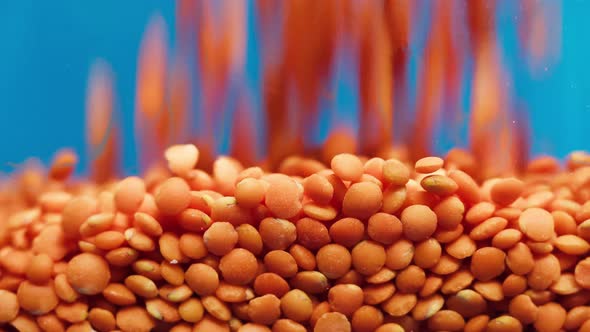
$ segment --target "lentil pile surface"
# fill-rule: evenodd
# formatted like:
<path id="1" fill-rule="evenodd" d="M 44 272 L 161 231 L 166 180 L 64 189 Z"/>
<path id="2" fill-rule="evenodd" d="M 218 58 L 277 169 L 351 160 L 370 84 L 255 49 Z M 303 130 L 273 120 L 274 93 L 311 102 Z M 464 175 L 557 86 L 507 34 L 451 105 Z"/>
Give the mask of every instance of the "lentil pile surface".
<path id="1" fill-rule="evenodd" d="M 22 331 L 89 331 L 316 332 L 343 331 L 366 332 L 429 331 L 590 331 L 590 170 L 587 153 L 572 153 L 563 169 L 555 159 L 544 157 L 533 160 L 519 177 L 478 179 L 476 161 L 465 153 L 421 159 L 413 165 L 394 159 L 368 158 L 347 154 L 335 155 L 329 164 L 293 156 L 282 163 L 277 173 L 269 173 L 258 167 L 245 168 L 231 157 L 221 157 L 214 161 L 211 174 L 196 168 L 200 151 L 191 145 L 169 147 L 164 156 L 168 167 L 153 167 L 142 177 L 131 177 L 101 185 L 67 180 L 73 169 L 72 157 L 58 156 L 47 174 L 32 170 L 21 173 L 0 198 L 0 328 Z"/>

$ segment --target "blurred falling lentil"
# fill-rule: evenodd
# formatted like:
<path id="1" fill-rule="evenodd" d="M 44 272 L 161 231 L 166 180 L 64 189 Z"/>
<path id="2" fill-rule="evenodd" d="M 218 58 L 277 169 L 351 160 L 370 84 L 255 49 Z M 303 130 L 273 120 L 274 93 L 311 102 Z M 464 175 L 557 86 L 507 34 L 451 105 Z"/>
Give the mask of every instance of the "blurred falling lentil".
<path id="1" fill-rule="evenodd" d="M 164 22 L 157 15 L 149 25 L 140 51 L 137 90 L 136 128 L 144 174 L 118 179 L 118 128 L 109 65 L 99 60 L 90 73 L 87 108 L 88 146 L 92 162 L 88 180 L 71 177 L 79 157 L 71 150 L 58 151 L 47 171 L 31 166 L 14 175 L 0 194 L 0 326 L 25 331 L 236 331 L 241 332 L 364 331 L 520 331 L 533 328 L 540 331 L 590 331 L 590 154 L 573 152 L 564 166 L 548 155 L 527 161 L 526 128 L 510 125 L 517 117 L 508 92 L 501 83 L 508 75 L 502 68 L 494 25 L 495 3 L 482 0 L 424 3 L 405 0 L 369 1 L 256 1 L 254 8 L 262 41 L 263 79 L 262 125 L 245 85 L 233 82 L 242 74 L 245 56 L 247 12 L 246 2 L 178 1 L 179 48 L 169 57 Z M 324 145 L 312 143 L 319 126 L 322 99 L 336 63 L 349 55 L 358 74 L 358 88 L 361 98 L 358 125 L 335 120 Z M 443 158 L 430 155 L 437 126 L 456 127 L 463 70 L 469 59 L 474 65 L 473 93 L 470 114 L 470 149 L 453 149 Z M 546 11 L 540 2 L 522 0 L 523 18 L 519 24 L 524 53 L 533 68 L 550 56 Z M 407 100 L 408 47 L 413 43 L 417 12 L 432 10 L 425 55 L 420 66 L 418 100 L 413 118 L 395 100 Z M 190 68 L 185 61 L 194 52 L 202 91 L 198 114 L 191 114 Z M 232 156 L 216 156 L 220 138 L 230 129 Z M 241 96 L 232 122 L 225 100 L 236 88 Z M 469 43 L 456 39 L 461 27 L 452 22 L 465 22 Z M 195 131 L 187 125 L 193 117 L 200 124 Z M 254 135 L 264 132 L 262 147 Z"/>

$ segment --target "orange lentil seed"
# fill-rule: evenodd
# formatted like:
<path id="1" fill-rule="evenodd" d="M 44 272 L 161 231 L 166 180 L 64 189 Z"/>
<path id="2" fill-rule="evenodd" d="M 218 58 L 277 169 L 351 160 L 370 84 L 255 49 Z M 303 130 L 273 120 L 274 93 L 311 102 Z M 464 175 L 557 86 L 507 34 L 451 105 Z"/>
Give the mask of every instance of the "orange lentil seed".
<path id="1" fill-rule="evenodd" d="M 114 194 L 114 201 L 117 208 L 120 212 L 127 214 L 132 214 L 138 210 L 144 199 L 146 191 L 146 188 L 143 180 L 137 177 L 133 176 L 124 179 L 120 182 L 118 184 Z"/>
<path id="2" fill-rule="evenodd" d="M 416 305 L 412 311 L 412 317 L 419 321 L 427 320 L 443 308 L 444 303 L 444 299 L 440 294 L 436 294 L 419 300 Z"/>
<path id="3" fill-rule="evenodd" d="M 152 216 L 146 213 L 140 212 L 136 212 L 134 216 L 135 225 L 144 233 L 150 236 L 156 237 L 162 235 L 163 231 L 162 227 L 158 221 Z"/>
<path id="4" fill-rule="evenodd" d="M 492 246 L 493 246 L 499 249 L 506 250 L 512 247 L 518 243 L 522 238 L 522 233 L 515 229 L 504 229 L 494 235 L 492 239 Z"/>
<path id="5" fill-rule="evenodd" d="M 48 255 L 44 254 L 38 254 L 32 258 L 27 269 L 26 275 L 28 280 L 38 284 L 43 284 L 47 282 L 50 278 L 53 270 L 53 260 Z"/>
<path id="6" fill-rule="evenodd" d="M 518 275 L 514 274 L 509 274 L 504 280 L 502 284 L 503 294 L 508 297 L 515 296 L 524 292 L 527 288 L 527 279 L 523 276 Z"/>
<path id="7" fill-rule="evenodd" d="M 181 318 L 185 321 L 191 323 L 195 323 L 199 321 L 203 318 L 205 310 L 201 302 L 198 298 L 190 298 L 179 305 L 178 312 Z"/>
<path id="8" fill-rule="evenodd" d="M 264 266 L 266 267 L 266 271 L 275 273 L 280 276 L 284 278 L 290 278 L 294 276 L 298 271 L 298 267 L 296 262 L 294 258 L 288 252 L 281 250 L 274 250 L 267 253 L 264 257 Z"/>
<path id="9" fill-rule="evenodd" d="M 353 331 L 366 332 L 373 331 L 382 326 L 384 318 L 382 312 L 378 309 L 372 306 L 364 305 L 354 312 L 351 321 Z"/>
<path id="10" fill-rule="evenodd" d="M 54 287 L 57 295 L 61 300 L 69 303 L 73 302 L 77 300 L 80 294 L 72 287 L 67 278 L 67 276 L 63 273 L 59 273 L 61 274 L 56 275 L 54 279 Z"/>
<path id="11" fill-rule="evenodd" d="M 97 211 L 97 203 L 94 199 L 87 196 L 81 196 L 72 199 L 64 206 L 62 213 L 62 226 L 64 234 L 68 238 L 78 238 L 80 226 L 93 214 Z"/>
<path id="12" fill-rule="evenodd" d="M 410 240 L 416 242 L 425 240 L 433 234 L 437 226 L 437 216 L 428 206 L 422 205 L 412 205 L 403 210 L 401 216 L 401 220 L 403 227 L 403 232 L 405 237 Z"/>
<path id="13" fill-rule="evenodd" d="M 523 294 L 519 294 L 512 298 L 509 304 L 508 312 L 522 323 L 526 325 L 531 324 L 537 319 L 538 313 L 538 308 L 529 296 Z"/>
<path id="14" fill-rule="evenodd" d="M 197 295 L 204 296 L 208 295 L 213 294 L 219 285 L 219 277 L 217 271 L 211 267 L 205 264 L 201 263 L 192 264 L 185 272 L 185 280 L 187 284 Z"/>
<path id="15" fill-rule="evenodd" d="M 263 243 L 262 238 L 260 234 L 257 229 L 253 226 L 248 224 L 244 224 L 235 228 L 238 234 L 238 246 L 245 249 L 250 251 L 255 255 L 259 255 L 262 251 L 263 247 Z M 192 242 L 190 245 L 192 246 Z M 187 243 L 187 247 L 189 246 Z"/>
<path id="16" fill-rule="evenodd" d="M 148 313 L 154 318 L 159 321 L 170 323 L 178 322 L 181 318 L 175 305 L 169 302 L 163 300 L 159 298 L 154 298 L 145 301 L 145 306 Z"/>
<path id="17" fill-rule="evenodd" d="M 450 172 L 449 171 L 448 176 L 456 182 L 458 186 L 457 195 L 468 203 L 472 204 L 477 203 L 481 200 L 481 196 L 478 185 L 472 177 L 466 173 L 460 170 L 454 170 Z"/>
<path id="18" fill-rule="evenodd" d="M 131 306 L 120 309 L 118 312 L 117 310 L 116 319 L 116 323 L 119 328 L 124 331 L 129 331 L 148 332 L 155 327 L 155 322 L 152 316 L 148 313 L 146 309 L 138 306 Z"/>
<path id="19" fill-rule="evenodd" d="M 396 285 L 397 289 L 403 292 L 410 293 L 417 293 L 423 286 L 426 280 L 426 275 L 424 271 L 419 266 L 411 265 L 406 268 L 398 273 L 396 277 Z"/>
<path id="20" fill-rule="evenodd" d="M 272 294 L 280 298 L 290 290 L 290 286 L 285 279 L 274 273 L 267 272 L 259 275 L 255 279 L 253 287 L 256 294 L 261 295 Z"/>
<path id="21" fill-rule="evenodd" d="M 414 167 L 417 172 L 425 174 L 436 172 L 438 170 L 443 167 L 444 162 L 442 158 L 432 156 L 430 157 L 425 157 L 420 159 L 415 163 Z"/>
<path id="22" fill-rule="evenodd" d="M 78 323 L 82 322 L 86 320 L 88 315 L 88 304 L 84 302 L 76 302 L 71 304 L 65 303 L 61 303 L 56 307 L 55 312 L 57 317 L 69 323 Z"/>
<path id="23" fill-rule="evenodd" d="M 471 261 L 470 269 L 476 279 L 483 281 L 488 281 L 493 279 L 502 274 L 505 269 L 505 262 L 506 254 L 502 251 L 493 247 L 486 247 L 478 249 L 474 252 Z"/>
<path id="24" fill-rule="evenodd" d="M 155 202 L 160 212 L 165 215 L 177 215 L 189 206 L 191 198 L 190 193 L 190 188 L 187 183 L 182 179 L 175 176 L 164 181 L 159 188 L 155 196 Z"/>
<path id="25" fill-rule="evenodd" d="M 382 325 L 374 331 L 377 332 L 401 332 L 405 331 L 404 327 L 396 323 L 387 323 L 383 325 Z"/>
<path id="26" fill-rule="evenodd" d="M 460 260 L 449 255 L 442 255 L 440 259 L 436 265 L 430 269 L 432 273 L 433 272 L 440 275 L 447 275 L 452 273 L 458 270 L 461 266 L 461 260 Z"/>
<path id="27" fill-rule="evenodd" d="M 298 289 L 294 289 L 286 293 L 280 300 L 280 308 L 283 315 L 287 318 L 297 322 L 304 322 L 310 319 L 313 310 L 313 306 L 312 301 L 306 293 Z"/>
<path id="28" fill-rule="evenodd" d="M 334 194 L 334 189 L 332 185 L 326 178 L 322 176 L 317 174 L 313 174 L 305 179 L 303 183 L 304 189 L 305 194 L 314 201 L 320 204 L 325 204 L 329 203 L 332 199 Z"/>
<path id="29" fill-rule="evenodd" d="M 458 187 L 457 183 L 450 178 L 446 176 L 440 175 L 430 175 L 425 177 L 420 181 L 420 185 L 428 192 L 441 196 L 447 196 L 451 195 L 457 191 Z"/>
<path id="30" fill-rule="evenodd" d="M 401 186 L 389 185 L 383 192 L 383 203 L 381 211 L 387 213 L 392 214 L 396 213 L 399 209 L 403 207 L 407 197 L 407 191 L 405 185 Z"/>
<path id="31" fill-rule="evenodd" d="M 575 268 L 575 272 L 574 273 L 575 279 L 579 286 L 580 286 L 585 289 L 590 289 L 590 258 L 585 258 L 585 259 L 578 262 Z"/>
<path id="32" fill-rule="evenodd" d="M 364 170 L 363 164 L 359 158 L 355 155 L 345 153 L 339 154 L 333 157 L 331 161 L 331 167 L 334 172 L 338 177 L 344 181 L 358 181 L 362 175 Z"/>
<path id="33" fill-rule="evenodd" d="M 444 294 L 454 294 L 466 288 L 471 284 L 475 277 L 469 271 L 465 270 L 459 270 L 452 274 L 448 275 L 441 287 L 441 292 Z"/>
<path id="34" fill-rule="evenodd" d="M 351 330 L 351 325 L 346 316 L 340 313 L 336 312 L 330 312 L 322 314 L 317 321 L 314 327 L 313 332 L 329 332 L 333 331 L 350 332 Z"/>
<path id="35" fill-rule="evenodd" d="M 454 241 L 463 235 L 464 229 L 463 225 L 459 224 L 455 228 L 447 230 L 441 228 L 437 229 L 433 235 L 433 236 L 439 243 L 444 244 L 449 243 Z"/>
<path id="36" fill-rule="evenodd" d="M 19 305 L 17 295 L 9 291 L 0 289 L 0 303 L 2 303 L 2 307 L 0 309 L 0 324 L 7 323 L 11 321 L 16 318 L 19 312 Z"/>
<path id="37" fill-rule="evenodd" d="M 294 224 L 287 220 L 276 218 L 265 218 L 260 223 L 258 230 L 265 246 L 273 250 L 285 250 L 297 239 L 297 230 Z"/>
<path id="38" fill-rule="evenodd" d="M 351 317 L 354 312 L 362 306 L 364 298 L 363 291 L 359 286 L 352 284 L 339 284 L 331 287 L 328 293 L 328 301 L 330 304 L 331 310 L 335 312 L 339 312 L 349 317 Z"/>
<path id="39" fill-rule="evenodd" d="M 382 284 L 365 286 L 363 289 L 364 295 L 364 300 L 366 304 L 372 305 L 376 305 L 381 303 L 389 299 L 394 293 L 396 289 L 393 283 L 384 283 Z"/>
<path id="40" fill-rule="evenodd" d="M 116 305 L 123 306 L 131 305 L 136 303 L 136 299 L 135 294 L 124 285 L 117 283 L 110 283 L 102 292 L 103 297 L 110 302 Z"/>
<path id="41" fill-rule="evenodd" d="M 473 228 L 469 235 L 473 240 L 478 241 L 482 241 L 487 239 L 492 238 L 501 231 L 508 225 L 508 221 L 506 219 L 499 217 L 491 217 Z"/>
<path id="42" fill-rule="evenodd" d="M 281 302 L 279 298 L 272 294 L 268 294 L 260 297 L 255 298 L 249 301 L 248 310 L 248 316 L 251 321 L 258 324 L 268 325 L 272 325 L 275 321 L 279 319 L 281 315 L 281 309 L 280 311 Z"/>
<path id="43" fill-rule="evenodd" d="M 339 244 L 348 248 L 351 248 L 355 245 L 362 240 L 365 231 L 365 227 L 363 223 L 359 220 L 355 218 L 342 218 L 331 225 L 329 230 L 329 234 L 331 238 L 334 243 Z"/>
<path id="44" fill-rule="evenodd" d="M 238 234 L 232 224 L 228 222 L 216 222 L 211 225 L 205 232 L 203 236 L 204 241 L 208 251 L 218 256 L 222 256 L 230 252 L 234 248 L 238 241 Z"/>
<path id="45" fill-rule="evenodd" d="M 449 255 L 457 259 L 464 259 L 472 256 L 477 250 L 477 246 L 476 242 L 467 235 L 463 234 L 456 239 L 450 243 L 446 244 L 445 250 Z"/>
<path id="46" fill-rule="evenodd" d="M 49 332 L 50 331 L 57 331 L 55 332 L 65 331 L 65 324 L 54 314 L 48 314 L 44 315 L 38 316 L 37 315 L 36 322 L 41 330 Z"/>
<path id="47" fill-rule="evenodd" d="M 280 176 L 276 175 L 270 182 L 265 197 L 265 204 L 276 218 L 285 218 L 287 219 L 295 216 L 302 208 L 298 185 L 294 180 L 287 176 L 282 175 Z"/>
<path id="48" fill-rule="evenodd" d="M 540 208 L 530 208 L 523 211 L 519 218 L 518 223 L 521 232 L 534 241 L 548 241 L 554 234 L 554 223 L 553 216 L 548 212 Z"/>
<path id="49" fill-rule="evenodd" d="M 533 268 L 527 276 L 528 286 L 534 290 L 544 290 L 546 289 L 559 279 L 561 272 L 559 261 L 553 254 L 548 254 L 535 258 L 535 263 Z"/>
<path id="50" fill-rule="evenodd" d="M 145 259 L 141 259 L 134 262 L 132 266 L 133 270 L 138 274 L 146 277 L 154 281 L 158 281 L 162 279 L 160 264 L 154 261 Z"/>
<path id="51" fill-rule="evenodd" d="M 335 244 L 329 244 L 322 247 L 316 254 L 317 266 L 318 270 L 330 279 L 336 279 L 341 277 L 351 269 L 352 259 L 350 252 L 343 246 Z"/>
<path id="52" fill-rule="evenodd" d="M 425 281 L 423 286 L 419 293 L 420 296 L 424 298 L 424 297 L 428 297 L 434 294 L 439 291 L 443 284 L 443 280 L 441 277 L 435 276 L 428 276 Z"/>
<path id="53" fill-rule="evenodd" d="M 245 286 L 233 285 L 225 282 L 221 282 L 215 293 L 216 297 L 225 302 L 232 303 L 237 303 L 252 299 L 255 295 L 252 289 Z"/>
<path id="54" fill-rule="evenodd" d="M 386 252 L 382 245 L 373 241 L 362 241 L 355 246 L 351 252 L 352 264 L 355 270 L 364 275 L 372 275 L 376 273 L 384 266 L 386 259 Z"/>
<path id="55" fill-rule="evenodd" d="M 498 181 L 491 187 L 490 194 L 492 201 L 497 204 L 503 206 L 509 205 L 515 201 L 522 193 L 524 189 L 524 183 L 518 179 L 512 178 L 506 178 Z"/>
<path id="56" fill-rule="evenodd" d="M 452 229 L 458 226 L 461 222 L 463 218 L 465 211 L 465 207 L 462 201 L 458 197 L 454 196 L 450 196 L 445 198 L 436 205 L 433 210 L 437 216 L 438 226 L 439 226 L 445 229 Z"/>
<path id="57" fill-rule="evenodd" d="M 402 235 L 402 223 L 396 216 L 385 213 L 380 212 L 375 214 L 369 218 L 367 226 L 367 232 L 369 236 L 373 240 L 381 243 L 387 245 L 391 244 L 399 239 Z"/>
<path id="58" fill-rule="evenodd" d="M 508 315 L 503 315 L 493 319 L 488 322 L 486 331 L 491 332 L 506 332 L 510 331 L 519 332 L 523 330 L 523 327 L 520 321 L 513 317 Z"/>
<path id="59" fill-rule="evenodd" d="M 99 234 L 95 237 L 95 244 L 98 249 L 107 250 L 112 250 L 118 248 L 125 243 L 125 237 L 123 233 L 116 231 L 106 231 Z"/>
<path id="60" fill-rule="evenodd" d="M 432 238 L 427 239 L 427 240 L 417 243 L 415 247 L 414 260 L 414 264 L 423 269 L 427 269 L 433 267 L 437 264 L 440 259 L 442 252 L 442 248 L 438 241 Z"/>
<path id="61" fill-rule="evenodd" d="M 465 289 L 458 292 L 454 295 L 449 297 L 446 301 L 446 307 L 451 310 L 455 311 L 459 313 L 466 318 L 470 318 L 486 312 L 487 308 L 487 304 L 486 300 L 482 295 L 475 291 L 471 289 Z"/>
<path id="62" fill-rule="evenodd" d="M 52 282 L 49 282 L 45 284 L 39 285 L 34 284 L 28 281 L 23 281 L 19 286 L 16 294 L 18 301 L 20 307 L 25 310 L 34 315 L 42 315 L 51 312 L 59 303 L 59 299 L 56 294 Z"/>
<path id="63" fill-rule="evenodd" d="M 169 285 L 165 285 L 159 288 L 159 296 L 164 299 L 170 302 L 177 303 L 183 302 L 183 301 L 189 299 L 193 292 L 187 285 L 183 284 L 178 286 Z"/>
<path id="64" fill-rule="evenodd" d="M 114 330 L 116 326 L 116 322 L 115 317 L 110 311 L 100 308 L 94 308 L 89 311 L 88 318 L 89 323 L 91 324 L 93 328 L 101 332 L 105 332 Z"/>
<path id="65" fill-rule="evenodd" d="M 193 208 L 188 208 L 183 210 L 178 217 L 178 224 L 185 230 L 195 232 L 201 232 L 205 230 L 210 226 L 212 222 L 211 217 L 204 212 Z"/>
<path id="66" fill-rule="evenodd" d="M 538 313 L 537 317 L 533 324 L 534 328 L 538 331 L 542 332 L 549 331 L 557 331 L 561 329 L 566 320 L 566 316 L 567 314 L 566 310 L 557 303 L 551 302 L 546 304 L 539 306 Z"/>
<path id="67" fill-rule="evenodd" d="M 208 295 L 210 296 L 205 296 L 200 299 L 205 310 L 205 311 L 215 318 L 222 321 L 229 321 L 231 318 L 231 311 L 229 307 L 223 302 L 218 299 L 214 296 Z"/>
<path id="68" fill-rule="evenodd" d="M 135 249 L 127 247 L 122 247 L 110 251 L 105 255 L 105 259 L 107 260 L 110 265 L 121 267 L 129 266 L 138 259 L 139 253 Z"/>
<path id="69" fill-rule="evenodd" d="M 411 312 L 417 303 L 417 295 L 413 294 L 395 293 L 394 295 L 384 302 L 383 302 L 381 306 L 384 311 L 390 315 L 396 317 L 401 317 Z"/>
<path id="70" fill-rule="evenodd" d="M 168 163 L 168 168 L 174 173 L 181 176 L 186 174 L 195 167 L 199 159 L 200 154 L 198 148 L 192 144 L 179 144 L 177 145 L 173 145 L 167 148 L 164 153 L 164 156 Z"/>
<path id="71" fill-rule="evenodd" d="M 316 250 L 325 245 L 329 244 L 331 241 L 329 231 L 325 224 L 315 219 L 309 218 L 303 218 L 298 220 L 296 224 L 296 234 L 297 242 L 307 248 L 311 250 Z M 269 248 L 274 249 L 270 245 Z M 283 247 L 282 245 L 277 248 Z M 272 240 L 276 242 L 278 240 Z"/>
<path id="72" fill-rule="evenodd" d="M 529 248 L 525 243 L 519 242 L 513 247 L 507 251 L 506 260 L 506 266 L 514 273 L 520 275 L 524 275 L 529 273 L 533 268 L 535 264 L 534 258 L 532 253 Z"/>
<path id="73" fill-rule="evenodd" d="M 443 331 L 462 331 L 465 325 L 464 319 L 461 315 L 454 311 L 450 310 L 441 310 L 436 313 L 428 319 L 428 328 L 432 330 Z"/>
<path id="74" fill-rule="evenodd" d="M 158 290 L 156 284 L 152 280 L 140 275 L 131 275 L 126 278 L 124 282 L 126 287 L 135 294 L 144 298 L 155 298 L 158 294 Z"/>
<path id="75" fill-rule="evenodd" d="M 230 283 L 240 285 L 244 285 L 249 283 L 255 279 L 258 269 L 258 265 L 256 257 L 250 251 L 240 248 L 236 248 L 231 251 L 221 258 L 219 265 L 220 270 L 224 279 L 225 280 Z"/>
<path id="76" fill-rule="evenodd" d="M 23 314 L 20 314 L 14 319 L 10 322 L 10 325 L 18 331 L 22 331 L 39 332 L 41 331 L 39 327 L 35 321 L 32 317 L 26 314 L 22 313 Z"/>
<path id="77" fill-rule="evenodd" d="M 80 226 L 79 231 L 82 237 L 87 237 L 94 236 L 102 232 L 109 230 L 114 222 L 115 217 L 114 213 L 106 212 L 92 215 L 85 220 Z"/>
<path id="78" fill-rule="evenodd" d="M 570 309 L 567 314 L 566 319 L 563 327 L 567 330 L 574 330 L 580 328 L 580 326 L 590 319 L 590 307 L 586 306 L 577 306 Z"/>
<path id="79" fill-rule="evenodd" d="M 203 237 L 199 234 L 189 233 L 185 233 L 180 236 L 179 241 L 179 248 L 183 256 L 193 259 L 197 260 L 203 258 L 207 255 L 207 249 Z"/>
<path id="80" fill-rule="evenodd" d="M 308 271 L 314 270 L 317 264 L 316 259 L 314 255 L 310 250 L 303 246 L 298 244 L 293 244 L 289 250 L 289 252 L 295 260 L 300 269 Z"/>
<path id="81" fill-rule="evenodd" d="M 473 284 L 473 289 L 483 296 L 486 300 L 498 302 L 504 299 L 504 296 L 502 286 L 498 281 L 488 281 L 484 282 L 482 281 L 478 281 Z"/>
<path id="82" fill-rule="evenodd" d="M 66 272 L 67 280 L 69 283 L 78 293 L 86 295 L 94 295 L 100 293 L 109 283 L 111 276 L 110 270 L 107 263 L 102 257 L 93 254 L 83 253 L 72 258 L 68 264 Z"/>
<path id="83" fill-rule="evenodd" d="M 329 283 L 328 279 L 325 275 L 320 272 L 316 271 L 305 271 L 297 273 L 290 281 L 290 284 L 295 288 L 297 288 L 311 294 L 319 294 L 325 292 L 329 287 Z"/>
<path id="84" fill-rule="evenodd" d="M 553 242 L 556 247 L 561 251 L 567 254 L 572 255 L 585 255 L 590 249 L 590 244 L 585 240 L 575 235 L 563 235 L 556 238 Z"/>
<path id="85" fill-rule="evenodd" d="M 403 239 L 391 245 L 386 249 L 386 259 L 385 266 L 392 270 L 399 270 L 403 269 L 408 266 L 411 262 L 414 256 L 415 250 L 413 243 L 407 240 Z"/>
<path id="86" fill-rule="evenodd" d="M 383 194 L 380 188 L 376 184 L 369 182 L 359 182 L 351 185 L 346 192 L 342 204 L 342 211 L 344 215 L 360 219 L 366 219 L 380 210 L 383 202 Z"/>
<path id="87" fill-rule="evenodd" d="M 395 159 L 388 159 L 383 163 L 382 170 L 382 177 L 384 182 L 390 184 L 398 186 L 402 186 L 406 184 L 410 177 L 410 170 L 406 165 L 399 161 Z"/>

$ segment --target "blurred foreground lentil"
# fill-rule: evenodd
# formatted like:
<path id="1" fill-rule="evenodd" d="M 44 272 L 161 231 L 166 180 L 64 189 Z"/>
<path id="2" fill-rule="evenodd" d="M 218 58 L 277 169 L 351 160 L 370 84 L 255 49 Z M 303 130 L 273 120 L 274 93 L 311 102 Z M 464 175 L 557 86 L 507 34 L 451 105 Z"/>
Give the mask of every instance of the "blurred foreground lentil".
<path id="1" fill-rule="evenodd" d="M 446 158 L 428 157 L 411 164 L 402 160 L 338 154 L 329 165 L 303 158 L 287 158 L 274 174 L 257 167 L 244 168 L 237 160 L 225 156 L 214 161 L 212 174 L 194 170 L 199 161 L 199 150 L 193 145 L 169 147 L 163 157 L 168 167 L 153 167 L 143 178 L 132 177 L 99 185 L 88 182 L 67 180 L 74 165 L 56 158 L 47 177 L 35 170 L 24 171 L 2 195 L 0 231 L 0 327 L 22 331 L 236 331 L 247 332 L 352 331 L 359 332 L 424 331 L 590 331 L 590 168 L 587 153 L 572 153 L 564 169 L 552 157 L 533 159 L 519 178 L 486 178 L 477 183 L 470 174 L 477 166 L 467 153 L 450 153 Z"/>

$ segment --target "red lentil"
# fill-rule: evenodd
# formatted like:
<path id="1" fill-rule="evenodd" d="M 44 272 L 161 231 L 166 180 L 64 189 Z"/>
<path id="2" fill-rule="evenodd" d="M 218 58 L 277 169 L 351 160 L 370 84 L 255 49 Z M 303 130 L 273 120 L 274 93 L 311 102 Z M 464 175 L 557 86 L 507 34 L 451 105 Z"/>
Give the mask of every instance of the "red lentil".
<path id="1" fill-rule="evenodd" d="M 422 205 L 413 205 L 403 210 L 401 216 L 401 220 L 403 227 L 403 234 L 408 239 L 416 242 L 425 240 L 433 234 L 437 226 L 437 219 L 436 215 L 428 206 Z"/>
<path id="2" fill-rule="evenodd" d="M 133 176 L 122 180 L 117 187 L 114 194 L 114 200 L 117 210 L 123 213 L 131 214 L 137 211 L 141 205 L 144 199 L 146 191 L 145 185 L 142 179 Z"/>
<path id="3" fill-rule="evenodd" d="M 383 194 L 380 188 L 376 184 L 369 182 L 359 182 L 351 185 L 344 196 L 342 207 L 342 212 L 347 216 L 362 219 L 367 219 L 381 209 L 383 202 Z"/>

